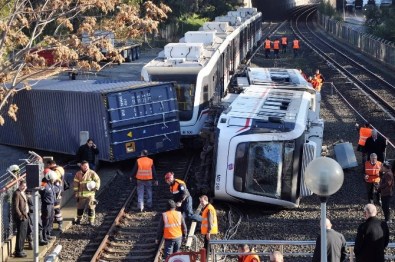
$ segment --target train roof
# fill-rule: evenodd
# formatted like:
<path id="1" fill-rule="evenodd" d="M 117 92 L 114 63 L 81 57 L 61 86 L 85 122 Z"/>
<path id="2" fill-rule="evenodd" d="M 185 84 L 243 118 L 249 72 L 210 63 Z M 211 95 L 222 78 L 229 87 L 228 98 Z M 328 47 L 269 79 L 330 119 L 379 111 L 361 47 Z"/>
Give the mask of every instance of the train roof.
<path id="1" fill-rule="evenodd" d="M 33 81 L 28 82 L 33 90 L 42 90 L 53 91 L 72 92 L 95 93 L 106 93 L 119 92 L 136 88 L 141 88 L 153 86 L 153 87 L 159 84 L 164 84 L 162 83 L 156 83 L 154 82 L 148 83 L 144 81 L 136 81 L 114 80 L 107 79 L 97 80 L 73 80 L 43 79 L 45 80 Z"/>
<path id="2" fill-rule="evenodd" d="M 311 85 L 301 74 L 297 69 L 270 68 L 269 68 L 249 68 L 247 72 L 250 85 L 261 85 L 268 86 L 276 88 L 284 88 L 288 89 L 292 87 L 292 88 L 303 89 L 307 90 L 314 91 Z"/>
<path id="3" fill-rule="evenodd" d="M 226 16 L 218 17 L 216 21 L 204 23 L 202 27 L 197 31 L 188 31 L 183 38 L 181 38 L 179 43 L 170 43 L 165 46 L 163 51 L 159 52 L 157 57 L 145 65 L 143 71 L 146 70 L 156 72 L 153 68 L 157 67 L 162 68 L 166 68 L 166 72 L 176 71 L 180 68 L 188 68 L 191 73 L 193 68 L 198 71 L 208 64 L 211 58 L 220 50 L 222 45 L 227 38 L 234 32 L 255 20 L 259 17 L 261 17 L 261 13 L 257 12 L 256 8 L 240 8 L 235 11 L 229 12 Z"/>
<path id="4" fill-rule="evenodd" d="M 311 97 L 316 92 L 312 88 L 299 77 L 300 73 L 296 70 L 288 69 L 275 70 L 267 69 L 260 70 L 253 68 L 250 72 L 252 77 L 251 84 L 245 87 L 243 92 L 240 95 L 230 94 L 222 101 L 227 108 L 222 114 L 218 125 L 226 123 L 226 127 L 236 127 L 239 131 L 244 130 L 257 129 L 266 130 L 272 133 L 274 130 L 289 131 L 293 130 L 297 124 L 298 119 L 304 119 L 307 115 L 308 109 L 310 105 Z M 295 82 L 289 81 L 284 82 L 280 81 L 268 81 L 275 75 L 276 77 L 285 76 L 291 76 Z M 284 74 L 274 74 L 274 72 L 281 72 Z M 304 116 L 299 115 L 304 113 Z"/>

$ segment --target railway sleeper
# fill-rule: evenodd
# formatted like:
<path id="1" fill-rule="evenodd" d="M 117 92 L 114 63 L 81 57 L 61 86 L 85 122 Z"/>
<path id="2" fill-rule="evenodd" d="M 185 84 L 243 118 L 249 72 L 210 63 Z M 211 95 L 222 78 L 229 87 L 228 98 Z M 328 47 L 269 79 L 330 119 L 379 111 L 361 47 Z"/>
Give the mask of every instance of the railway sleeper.
<path id="1" fill-rule="evenodd" d="M 137 239 L 139 239 L 144 238 L 141 240 L 149 240 L 146 237 L 147 234 L 143 234 L 139 233 L 140 234 L 135 234 L 133 235 L 131 234 L 119 236 L 112 236 L 112 239 L 115 241 L 129 241 Z M 152 236 L 156 235 L 156 232 L 152 234 L 149 234 L 153 237 L 150 237 L 152 241 L 154 241 L 154 237 Z"/>
<path id="2" fill-rule="evenodd" d="M 129 246 L 133 248 L 131 251 L 130 247 L 129 249 L 120 249 L 108 247 L 107 246 L 106 251 L 109 253 L 116 253 L 120 254 L 121 253 L 126 255 L 132 251 L 137 253 L 149 253 L 154 252 L 157 250 L 156 247 L 146 247 L 143 249 L 138 248 L 138 250 L 134 250 L 138 247 L 134 246 Z"/>
<path id="3" fill-rule="evenodd" d="M 153 242 L 151 243 L 136 243 L 114 242 L 109 242 L 109 246 L 116 248 L 121 248 L 125 247 L 126 248 L 130 248 L 132 246 L 142 248 L 151 247 L 155 247 L 156 245 L 157 244 Z"/>
<path id="4" fill-rule="evenodd" d="M 131 261 L 135 262 L 140 260 L 141 261 L 153 261 L 151 260 L 155 257 L 153 255 L 147 256 L 149 255 L 143 256 L 135 256 L 129 255 L 131 256 L 123 257 L 122 260 L 125 261 Z M 119 261 L 121 257 L 120 256 L 116 256 L 109 254 L 103 254 L 103 257 L 109 261 Z"/>

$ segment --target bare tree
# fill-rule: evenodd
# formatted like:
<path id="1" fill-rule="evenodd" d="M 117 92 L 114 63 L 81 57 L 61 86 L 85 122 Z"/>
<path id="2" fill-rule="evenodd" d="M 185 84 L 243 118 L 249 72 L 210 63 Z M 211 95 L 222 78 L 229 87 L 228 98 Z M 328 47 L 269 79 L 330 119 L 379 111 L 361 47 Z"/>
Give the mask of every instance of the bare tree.
<path id="1" fill-rule="evenodd" d="M 28 81 L 46 73 L 55 71 L 66 65 L 73 64 L 75 69 L 84 70 L 100 70 L 105 66 L 98 63 L 105 59 L 110 62 L 123 62 L 123 58 L 105 35 L 98 36 L 94 33 L 97 29 L 115 33 L 116 37 L 127 39 L 143 36 L 147 33 L 156 33 L 159 23 L 167 18 L 167 13 L 171 12 L 170 8 L 163 4 L 156 5 L 150 1 L 145 1 L 141 4 L 128 4 L 120 0 L 2 0 L 0 4 L 0 126 L 5 123 L 5 114 L 16 122 L 18 106 L 12 103 L 12 97 L 22 90 L 31 90 L 31 81 Z M 54 58 L 54 63 L 47 65 L 45 59 L 39 54 L 44 50 L 49 50 Z M 81 39 L 82 34 L 89 36 L 91 41 L 83 43 Z M 101 49 L 107 50 L 106 57 L 102 54 Z M 89 57 L 89 60 L 81 60 L 82 57 Z"/>

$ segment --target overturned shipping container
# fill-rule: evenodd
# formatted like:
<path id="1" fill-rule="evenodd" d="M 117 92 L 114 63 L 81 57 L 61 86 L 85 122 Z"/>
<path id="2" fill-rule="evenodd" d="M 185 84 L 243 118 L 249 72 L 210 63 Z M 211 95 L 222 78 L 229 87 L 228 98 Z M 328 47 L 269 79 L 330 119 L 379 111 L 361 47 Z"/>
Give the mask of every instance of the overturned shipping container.
<path id="1" fill-rule="evenodd" d="M 100 152 L 98 158 L 105 161 L 115 161 L 133 158 L 140 155 L 141 150 L 146 149 L 152 154 L 177 149 L 180 144 L 180 128 L 175 90 L 172 83 L 156 83 L 104 80 L 43 80 L 32 85 L 32 90 L 19 92 L 10 102 L 17 104 L 19 108 L 17 122 L 9 120 L 0 129 L 0 143 L 4 144 L 67 154 L 75 154 L 80 144 L 80 131 L 88 131 L 91 138 L 93 138 Z"/>

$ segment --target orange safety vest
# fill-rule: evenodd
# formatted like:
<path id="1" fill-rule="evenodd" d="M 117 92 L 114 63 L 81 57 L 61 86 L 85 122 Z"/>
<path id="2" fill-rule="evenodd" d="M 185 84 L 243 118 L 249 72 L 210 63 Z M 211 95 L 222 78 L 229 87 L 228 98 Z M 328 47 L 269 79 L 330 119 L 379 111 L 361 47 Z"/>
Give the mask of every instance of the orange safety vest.
<path id="1" fill-rule="evenodd" d="M 136 179 L 139 180 L 151 180 L 153 179 L 152 168 L 153 164 L 153 160 L 147 157 L 142 157 L 137 160 L 138 171 L 137 169 Z"/>
<path id="2" fill-rule="evenodd" d="M 365 146 L 367 138 L 371 137 L 372 133 L 372 129 L 367 127 L 361 127 L 359 131 L 359 135 L 360 135 L 358 144 L 362 146 Z"/>
<path id="3" fill-rule="evenodd" d="M 255 255 L 251 254 L 246 256 L 244 256 L 242 261 L 245 262 L 251 262 L 255 260 L 256 261 L 260 262 L 260 259 L 258 255 Z"/>
<path id="4" fill-rule="evenodd" d="M 186 187 L 186 186 L 185 182 L 179 179 L 175 179 L 175 183 L 174 184 L 170 186 L 170 192 L 173 194 L 178 194 L 179 192 L 179 185 L 184 185 L 185 189 Z"/>
<path id="5" fill-rule="evenodd" d="M 299 49 L 299 40 L 295 39 L 294 41 L 293 39 L 293 48 L 295 49 Z"/>
<path id="6" fill-rule="evenodd" d="M 369 177 L 367 180 L 368 183 L 379 183 L 380 181 L 379 171 L 380 171 L 382 163 L 379 161 L 376 162 L 375 165 L 372 165 L 370 161 L 366 161 L 365 164 L 365 174 L 369 176 Z"/>
<path id="7" fill-rule="evenodd" d="M 269 40 L 265 40 L 265 46 L 264 44 L 265 49 L 270 49 L 271 47 L 271 41 Z"/>
<path id="8" fill-rule="evenodd" d="M 322 83 L 323 82 L 323 78 L 321 74 L 315 74 L 315 76 L 318 81 L 318 82 Z"/>
<path id="9" fill-rule="evenodd" d="M 202 233 L 204 235 L 208 233 L 213 234 L 217 234 L 218 232 L 218 227 L 216 211 L 214 207 L 210 204 L 208 204 L 205 208 L 202 213 L 201 231 L 201 235 Z M 210 211 L 212 217 L 212 221 L 211 228 L 210 232 L 208 232 L 208 222 L 209 224 L 208 217 L 208 212 Z"/>
<path id="10" fill-rule="evenodd" d="M 277 49 L 278 51 L 280 42 L 279 40 L 275 40 L 273 44 L 273 49 Z"/>
<path id="11" fill-rule="evenodd" d="M 287 45 L 287 37 L 282 37 L 281 40 L 282 45 Z"/>
<path id="12" fill-rule="evenodd" d="M 181 237 L 182 237 L 182 227 L 181 229 L 182 221 L 182 216 L 181 212 L 173 210 L 172 210 L 162 213 L 164 225 L 164 238 L 167 239 L 175 239 Z"/>

